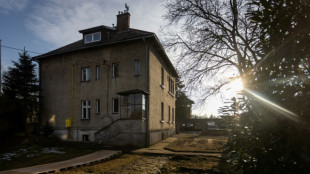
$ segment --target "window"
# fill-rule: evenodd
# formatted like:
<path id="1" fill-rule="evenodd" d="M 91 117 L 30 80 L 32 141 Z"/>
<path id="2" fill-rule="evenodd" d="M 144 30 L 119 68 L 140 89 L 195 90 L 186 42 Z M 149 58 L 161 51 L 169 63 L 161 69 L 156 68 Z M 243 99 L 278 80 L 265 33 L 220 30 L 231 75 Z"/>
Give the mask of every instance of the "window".
<path id="1" fill-rule="evenodd" d="M 162 66 L 161 71 L 161 86 L 164 87 L 164 68 Z"/>
<path id="2" fill-rule="evenodd" d="M 82 135 L 82 141 L 85 142 L 89 142 L 89 135 Z"/>
<path id="3" fill-rule="evenodd" d="M 114 63 L 113 65 L 112 63 L 112 78 L 116 78 L 119 77 L 119 64 L 118 63 Z"/>
<path id="4" fill-rule="evenodd" d="M 162 101 L 161 106 L 161 123 L 165 122 L 164 121 L 164 103 Z"/>
<path id="5" fill-rule="evenodd" d="M 174 95 L 174 83 L 173 79 L 169 76 L 168 78 L 169 86 L 169 93 L 173 95 Z"/>
<path id="6" fill-rule="evenodd" d="M 98 41 L 102 40 L 101 39 L 101 32 L 96 32 L 98 33 L 93 33 L 85 35 L 84 40 L 85 45 L 86 43 L 90 43 Z"/>
<path id="7" fill-rule="evenodd" d="M 138 76 L 140 75 L 140 60 L 135 60 L 135 74 L 133 75 Z"/>
<path id="8" fill-rule="evenodd" d="M 90 68 L 82 68 L 82 82 L 90 81 L 90 72 L 91 74 Z"/>
<path id="9" fill-rule="evenodd" d="M 145 118 L 145 113 L 146 97 L 145 95 L 140 93 L 135 93 L 137 94 L 128 94 L 130 95 L 126 96 L 127 104 L 126 102 L 127 108 L 128 118 Z"/>
<path id="10" fill-rule="evenodd" d="M 168 106 L 168 123 L 172 122 L 171 121 L 171 111 L 170 113 L 171 108 L 172 107 Z"/>
<path id="11" fill-rule="evenodd" d="M 96 99 L 96 113 L 97 115 L 100 114 L 100 100 L 98 99 Z"/>
<path id="12" fill-rule="evenodd" d="M 112 101 L 112 108 L 113 106 L 112 111 L 114 113 L 118 113 L 119 111 L 119 102 L 118 98 L 113 98 Z"/>
<path id="13" fill-rule="evenodd" d="M 82 119 L 90 119 L 90 101 L 82 101 Z"/>
<path id="14" fill-rule="evenodd" d="M 96 80 L 99 80 L 100 78 L 100 66 L 98 64 L 96 67 Z"/>
<path id="15" fill-rule="evenodd" d="M 172 108 L 172 123 L 176 122 L 175 121 L 175 116 L 174 111 L 175 113 L 174 108 Z"/>

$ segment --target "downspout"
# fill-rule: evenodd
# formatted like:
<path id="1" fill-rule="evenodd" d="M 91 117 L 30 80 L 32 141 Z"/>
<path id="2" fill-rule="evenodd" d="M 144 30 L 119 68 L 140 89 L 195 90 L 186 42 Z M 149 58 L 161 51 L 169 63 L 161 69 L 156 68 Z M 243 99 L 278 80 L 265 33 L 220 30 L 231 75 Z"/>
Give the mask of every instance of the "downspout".
<path id="1" fill-rule="evenodd" d="M 146 57 L 145 58 L 145 64 L 146 80 L 146 86 L 147 92 L 149 92 L 150 93 L 149 78 L 150 80 L 149 75 L 149 46 L 147 42 L 146 41 L 145 37 L 144 36 L 143 41 L 145 44 L 146 45 L 145 50 Z M 149 98 L 150 94 L 146 99 L 146 147 L 149 147 L 150 144 L 149 139 L 150 141 L 149 126 L 149 121 L 150 123 L 149 116 Z"/>
<path id="2" fill-rule="evenodd" d="M 69 131 L 72 131 L 73 127 L 73 123 L 75 122 L 74 117 L 74 62 L 72 65 L 72 116 L 71 121 L 72 119 L 71 123 L 72 124 L 70 129 L 69 127 Z M 78 135 L 77 137 L 77 142 L 78 140 Z M 72 139 L 73 141 L 73 136 Z M 73 134 L 72 132 L 71 134 Z M 78 133 L 78 130 L 77 131 Z"/>
<path id="3" fill-rule="evenodd" d="M 109 70 L 110 72 L 109 68 L 110 68 L 109 64 L 107 64 L 107 79 L 106 77 L 107 81 L 107 84 L 106 82 L 107 86 L 107 95 L 106 93 L 107 97 L 106 96 L 107 99 L 107 110 L 106 108 L 107 112 L 107 116 L 109 119 Z M 113 123 L 113 118 L 112 121 Z"/>

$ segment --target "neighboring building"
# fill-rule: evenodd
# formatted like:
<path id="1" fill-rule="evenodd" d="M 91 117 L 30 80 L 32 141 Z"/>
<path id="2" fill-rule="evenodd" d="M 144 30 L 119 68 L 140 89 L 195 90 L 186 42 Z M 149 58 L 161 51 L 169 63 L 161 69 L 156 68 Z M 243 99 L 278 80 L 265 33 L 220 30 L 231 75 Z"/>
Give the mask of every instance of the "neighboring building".
<path id="1" fill-rule="evenodd" d="M 35 57 L 39 63 L 40 83 L 41 88 L 40 97 L 40 117 L 42 123 L 49 122 L 55 130 L 54 134 L 64 140 L 100 142 L 112 145 L 131 145 L 143 147 L 148 146 L 168 137 L 175 132 L 175 79 L 178 75 L 155 34 L 153 33 L 130 28 L 130 15 L 127 10 L 117 15 L 117 27 L 99 26 L 79 31 L 83 35 L 83 39 L 42 55 Z"/>

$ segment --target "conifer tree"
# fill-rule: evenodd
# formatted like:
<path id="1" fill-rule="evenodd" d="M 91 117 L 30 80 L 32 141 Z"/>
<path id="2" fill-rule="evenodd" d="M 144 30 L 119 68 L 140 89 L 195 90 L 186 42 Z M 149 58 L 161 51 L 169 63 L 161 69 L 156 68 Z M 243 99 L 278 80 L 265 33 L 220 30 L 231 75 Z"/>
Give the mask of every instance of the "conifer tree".
<path id="1" fill-rule="evenodd" d="M 13 61 L 13 67 L 9 67 L 7 72 L 4 73 L 3 78 L 4 82 L 3 83 L 3 94 L 7 99 L 16 104 L 16 106 L 20 106 L 20 108 L 15 108 L 21 111 L 20 115 L 19 124 L 25 126 L 27 118 L 31 118 L 37 113 L 38 109 L 38 92 L 39 90 L 38 79 L 35 73 L 35 68 L 36 66 L 31 58 L 25 49 L 22 53 L 19 53 L 19 57 L 18 62 Z M 8 114 L 6 117 L 10 117 Z"/>

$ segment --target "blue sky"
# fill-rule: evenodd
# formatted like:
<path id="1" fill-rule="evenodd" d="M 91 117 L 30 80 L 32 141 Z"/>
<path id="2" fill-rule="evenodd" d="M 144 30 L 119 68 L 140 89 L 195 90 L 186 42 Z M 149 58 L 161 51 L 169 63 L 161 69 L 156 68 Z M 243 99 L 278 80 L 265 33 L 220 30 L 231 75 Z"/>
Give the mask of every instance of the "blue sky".
<path id="1" fill-rule="evenodd" d="M 0 37 L 3 46 L 8 46 L 21 49 L 26 48 L 26 50 L 32 51 L 40 53 L 44 53 L 65 45 L 80 39 L 81 37 L 79 30 L 100 25 L 106 25 L 111 26 L 116 23 L 116 13 L 125 9 L 124 4 L 127 3 L 131 14 L 131 27 L 153 32 L 158 34 L 160 26 L 164 24 L 161 18 L 164 12 L 163 4 L 158 0 L 125 0 L 127 1 L 117 0 L 112 1 L 104 0 L 90 0 L 92 1 L 79 0 L 0 0 Z M 11 64 L 11 60 L 17 60 L 19 51 L 6 48 L 2 48 L 2 67 L 5 71 Z M 37 54 L 30 53 L 31 57 Z"/>
<path id="2" fill-rule="evenodd" d="M 160 26 L 165 25 L 165 21 L 161 18 L 165 12 L 162 0 L 98 0 L 0 0 L 0 38 L 2 41 L 2 45 L 21 49 L 25 48 L 30 51 L 41 53 L 45 53 L 78 40 L 82 37 L 78 31 L 84 29 L 100 25 L 112 26 L 112 24 L 116 24 L 116 16 L 119 11 L 125 10 L 125 3 L 129 4 L 129 11 L 131 15 L 130 27 L 156 33 L 160 40 L 161 37 L 160 30 Z M 222 103 L 220 95 L 212 97 L 201 107 L 194 108 L 193 113 L 201 115 L 206 114 L 217 114 L 217 109 Z M 2 70 L 6 70 L 8 66 L 12 66 L 11 61 L 17 61 L 19 51 L 2 47 Z M 32 57 L 38 55 L 30 52 L 29 52 Z M 195 102 L 195 97 L 191 96 L 191 97 Z M 168 54 L 171 58 L 174 56 Z"/>

